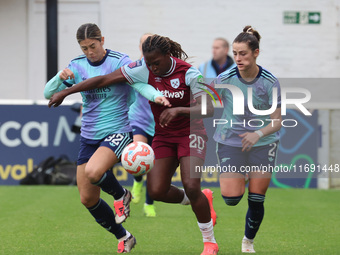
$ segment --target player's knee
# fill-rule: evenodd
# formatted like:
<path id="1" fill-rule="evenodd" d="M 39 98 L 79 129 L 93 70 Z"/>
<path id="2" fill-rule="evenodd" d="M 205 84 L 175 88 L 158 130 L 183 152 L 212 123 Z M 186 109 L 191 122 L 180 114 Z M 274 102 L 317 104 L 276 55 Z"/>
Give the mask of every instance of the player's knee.
<path id="1" fill-rule="evenodd" d="M 201 194 L 201 190 L 199 186 L 191 185 L 186 185 L 185 188 L 185 192 L 190 201 L 195 201 Z"/>
<path id="2" fill-rule="evenodd" d="M 151 198 L 156 201 L 162 201 L 163 199 L 165 193 L 166 195 L 166 191 L 164 189 L 159 187 L 159 188 L 153 186 L 149 186 L 148 184 L 147 188 L 148 186 L 148 193 Z"/>
<path id="3" fill-rule="evenodd" d="M 223 196 L 222 194 L 223 199 L 227 205 L 232 206 L 236 206 L 241 200 L 243 196 L 243 194 L 239 196 Z"/>
<path id="4" fill-rule="evenodd" d="M 87 165 L 85 168 L 85 174 L 87 178 L 88 178 L 91 183 L 95 183 L 99 181 L 102 176 L 99 173 L 98 175 L 99 171 L 99 170 L 90 166 Z"/>
<path id="5" fill-rule="evenodd" d="M 96 204 L 98 202 L 98 198 L 94 198 L 93 196 L 87 194 L 85 195 L 81 194 L 80 196 L 80 200 L 83 205 L 87 208 L 89 208 Z"/>
<path id="6" fill-rule="evenodd" d="M 157 201 L 159 199 L 155 199 L 158 198 L 159 195 L 157 191 L 153 189 L 149 189 L 148 187 L 148 193 L 149 195 L 152 199 Z"/>

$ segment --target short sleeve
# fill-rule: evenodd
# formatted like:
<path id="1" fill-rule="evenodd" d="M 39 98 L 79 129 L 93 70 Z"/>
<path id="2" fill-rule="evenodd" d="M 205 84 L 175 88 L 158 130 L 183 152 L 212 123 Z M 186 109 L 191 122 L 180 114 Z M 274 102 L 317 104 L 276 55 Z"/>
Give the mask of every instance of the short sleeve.
<path id="1" fill-rule="evenodd" d="M 202 95 L 203 94 L 205 94 L 204 87 L 203 83 L 205 82 L 203 77 L 201 73 L 198 69 L 194 67 L 190 67 L 187 71 L 185 75 L 185 82 L 188 87 L 189 85 L 192 92 L 194 98 L 196 98 Z"/>
<path id="2" fill-rule="evenodd" d="M 140 82 L 143 83 L 148 83 L 149 71 L 143 58 L 142 60 L 138 60 L 130 63 L 121 67 L 121 69 L 120 69 L 122 73 L 127 80 L 130 85 L 134 83 Z"/>

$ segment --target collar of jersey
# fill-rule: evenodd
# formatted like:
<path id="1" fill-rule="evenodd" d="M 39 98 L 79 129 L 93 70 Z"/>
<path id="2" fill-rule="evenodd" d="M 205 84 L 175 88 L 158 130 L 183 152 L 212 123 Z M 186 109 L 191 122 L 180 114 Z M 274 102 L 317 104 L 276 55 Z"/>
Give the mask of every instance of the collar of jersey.
<path id="1" fill-rule="evenodd" d="M 104 63 L 110 51 L 109 49 L 106 49 L 106 53 L 102 60 L 97 62 L 92 62 L 88 59 L 87 58 L 88 63 L 92 66 L 98 66 Z"/>
<path id="2" fill-rule="evenodd" d="M 240 74 L 237 65 L 236 68 L 236 72 L 238 77 L 241 82 L 247 85 L 251 85 L 255 83 L 260 77 L 262 73 L 262 67 L 258 65 L 257 66 L 259 67 L 259 71 L 256 77 L 256 78 L 249 82 L 248 82 L 242 78 Z"/>
<path id="3" fill-rule="evenodd" d="M 170 56 L 172 63 L 171 64 L 171 68 L 169 70 L 166 74 L 162 75 L 162 77 L 166 77 L 171 75 L 174 71 L 176 66 L 176 61 L 171 57 Z"/>

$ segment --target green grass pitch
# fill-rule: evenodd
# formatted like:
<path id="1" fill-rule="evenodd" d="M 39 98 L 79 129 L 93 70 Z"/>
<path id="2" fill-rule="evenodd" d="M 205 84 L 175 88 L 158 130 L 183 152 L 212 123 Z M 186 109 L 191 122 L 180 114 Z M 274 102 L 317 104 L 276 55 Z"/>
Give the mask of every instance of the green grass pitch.
<path id="1" fill-rule="evenodd" d="M 97 225 L 90 214 L 84 209 L 79 200 L 77 188 L 73 186 L 0 186 L 0 254 L 116 254 L 117 242 L 113 236 Z M 265 204 L 265 217 L 255 240 L 255 248 L 258 254 L 340 254 L 340 190 L 289 189 L 268 189 Z M 190 207 L 156 202 L 157 218 L 146 218 L 143 214 L 142 202 L 138 205 L 132 204 L 131 216 L 123 226 L 136 236 L 137 244 L 130 254 L 199 254 L 203 251 L 202 239 L 194 216 Z M 215 233 L 220 249 L 219 254 L 240 254 L 241 245 L 244 229 L 244 220 L 247 207 L 246 195 L 237 207 L 229 207 L 224 204 L 218 188 L 213 188 L 215 196 L 214 204 L 218 217 Z M 102 195 L 105 200 L 112 204 L 112 198 L 106 195 Z"/>

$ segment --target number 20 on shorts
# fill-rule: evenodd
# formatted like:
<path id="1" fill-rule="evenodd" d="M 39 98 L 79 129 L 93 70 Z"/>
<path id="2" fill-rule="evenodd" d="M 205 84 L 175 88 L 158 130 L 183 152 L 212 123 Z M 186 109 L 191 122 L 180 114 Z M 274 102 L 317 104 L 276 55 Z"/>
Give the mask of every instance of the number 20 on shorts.
<path id="1" fill-rule="evenodd" d="M 203 150 L 205 145 L 205 141 L 204 140 L 201 136 L 197 136 L 196 134 L 191 134 L 189 137 L 190 141 L 189 146 L 191 148 L 197 148 L 201 150 Z"/>

